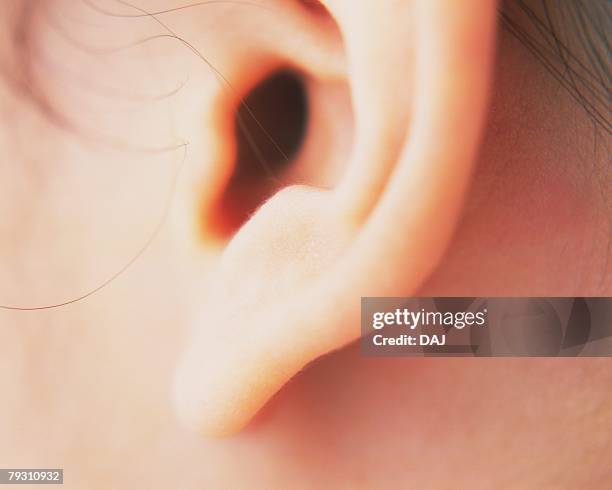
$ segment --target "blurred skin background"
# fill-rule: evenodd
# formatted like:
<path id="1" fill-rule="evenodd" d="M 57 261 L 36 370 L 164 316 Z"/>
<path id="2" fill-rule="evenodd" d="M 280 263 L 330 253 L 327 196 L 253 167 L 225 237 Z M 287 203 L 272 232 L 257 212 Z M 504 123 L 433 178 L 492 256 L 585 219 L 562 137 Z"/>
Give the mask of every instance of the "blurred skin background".
<path id="1" fill-rule="evenodd" d="M 240 432 L 224 439 L 209 438 L 180 424 L 171 395 L 176 366 L 194 327 L 203 335 L 224 328 L 223 322 L 194 320 L 211 287 L 219 283 L 217 264 L 231 239 L 267 197 L 291 183 L 333 189 L 350 170 L 354 149 L 371 136 L 371 147 L 400 148 L 413 123 L 419 2 L 277 1 L 215 2 L 179 9 L 185 2 L 41 1 L 9 0 L 0 4 L 0 305 L 21 308 L 57 305 L 88 294 L 88 298 L 63 307 L 32 311 L 0 309 L 0 467 L 65 468 L 66 488 L 579 488 L 605 488 L 612 477 L 612 367 L 608 359 L 366 359 L 351 345 L 315 360 L 293 377 Z M 465 193 L 453 211 L 459 218 L 432 270 L 415 287 L 397 283 L 397 295 L 446 296 L 611 296 L 612 290 L 610 251 L 612 200 L 609 153 L 609 4 L 598 2 L 509 2 L 499 6 L 490 95 L 483 103 L 486 118 Z M 240 318 L 245 329 L 265 332 L 265 315 L 249 324 L 249 313 Z M 454 26 L 457 6 L 452 2 L 435 12 Z M 388 235 L 403 237 L 404 223 L 388 221 Z M 464 7 L 479 27 L 479 4 Z M 418 207 L 417 196 L 406 195 L 406 207 Z M 453 135 L 434 134 L 442 148 Z M 434 229 L 443 216 L 433 215 L 425 221 Z M 360 114 L 372 114 L 372 129 L 360 119 Z M 240 101 L 245 97 L 260 126 Z M 466 58 L 464 70 L 480 69 Z M 337 301 L 358 301 L 359 292 Z M 466 126 L 476 116 L 465 110 Z M 234 297 L 219 307 L 232 309 Z M 483 12 L 496 6 L 482 1 Z"/>

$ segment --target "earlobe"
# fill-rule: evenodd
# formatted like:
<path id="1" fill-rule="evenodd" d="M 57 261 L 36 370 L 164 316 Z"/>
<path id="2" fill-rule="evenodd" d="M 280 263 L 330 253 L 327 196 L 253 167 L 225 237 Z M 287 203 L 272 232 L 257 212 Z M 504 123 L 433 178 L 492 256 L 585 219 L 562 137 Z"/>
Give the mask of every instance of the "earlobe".
<path id="1" fill-rule="evenodd" d="M 408 3 L 415 18 L 414 66 L 406 68 L 416 87 L 405 115 L 388 101 L 378 106 L 366 100 L 376 86 L 376 79 L 368 81 L 365 68 L 376 71 L 377 57 L 363 51 L 364 45 L 353 51 L 355 71 L 350 75 L 355 108 L 361 107 L 361 118 L 374 115 L 376 123 L 373 135 L 356 111 L 358 129 L 351 163 L 338 189 L 328 191 L 299 187 L 283 189 L 260 208 L 228 245 L 218 265 L 214 285 L 200 309 L 191 338 L 177 372 L 174 394 L 179 415 L 192 428 L 210 434 L 229 434 L 242 428 L 270 397 L 309 362 L 358 338 L 359 297 L 369 295 L 408 295 L 415 291 L 440 259 L 449 242 L 470 177 L 485 112 L 493 52 L 496 2 L 423 0 Z M 345 2 L 336 2 L 338 23 L 345 14 L 345 43 L 358 41 L 348 33 L 362 25 L 348 18 L 362 7 L 339 8 Z M 388 17 L 380 22 L 402 30 L 404 21 L 393 8 L 380 8 L 376 15 Z M 385 114 L 402 126 L 400 130 L 389 127 Z M 367 58 L 358 70 L 360 52 Z"/>
<path id="2" fill-rule="evenodd" d="M 178 412 L 187 425 L 208 434 L 226 435 L 242 428 L 270 397 L 309 361 L 328 349 L 326 340 L 333 331 L 327 331 L 327 323 L 319 320 L 316 306 L 304 313 L 302 306 L 311 303 L 317 283 L 329 274 L 338 259 L 354 238 L 355 230 L 343 225 L 342 219 L 334 212 L 332 192 L 300 186 L 292 186 L 282 190 L 267 202 L 239 231 L 227 247 L 214 273 L 214 284 L 201 307 L 199 317 L 195 319 L 194 331 L 177 372 L 175 387 L 175 399 Z"/>

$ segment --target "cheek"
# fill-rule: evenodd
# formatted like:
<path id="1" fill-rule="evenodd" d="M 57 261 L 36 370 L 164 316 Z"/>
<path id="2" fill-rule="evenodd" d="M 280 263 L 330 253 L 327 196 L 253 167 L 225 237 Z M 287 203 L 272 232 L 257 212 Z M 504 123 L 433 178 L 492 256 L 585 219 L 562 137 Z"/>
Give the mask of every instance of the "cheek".
<path id="1" fill-rule="evenodd" d="M 598 224 L 598 184 L 587 182 L 582 176 L 570 174 L 564 166 L 545 166 L 521 159 L 521 151 L 517 150 L 501 155 L 497 152 L 483 155 L 483 160 L 476 173 L 463 218 L 444 263 L 424 287 L 424 294 L 433 295 L 455 294 L 498 295 L 537 295 L 593 293 L 588 281 L 601 273 L 594 269 L 605 267 L 596 260 L 595 254 L 604 240 L 602 233 L 606 228 Z M 587 260 L 590 268 L 584 267 Z"/>
<path id="2" fill-rule="evenodd" d="M 360 355 L 358 347 L 350 347 L 314 363 L 287 385 L 238 439 L 249 454 L 248 461 L 256 463 L 244 473 L 266 467 L 266 461 L 276 461 L 279 466 L 327 483 L 328 488 L 343 488 L 348 474 L 357 480 L 371 478 L 381 488 L 395 488 L 409 481 L 411 488 L 469 488 L 473 481 L 474 467 L 497 467 L 496 481 L 514 481 L 518 487 L 533 488 L 535 479 L 540 479 L 562 467 L 566 457 L 585 462 L 585 449 L 581 443 L 600 439 L 601 422 L 605 420 L 600 397 L 610 380 L 601 360 L 591 359 L 578 369 L 573 361 L 556 359 L 368 359 Z M 565 447 L 556 459 L 550 460 L 551 447 Z M 585 402 L 577 411 L 576 399 Z M 564 446 L 569 436 L 574 443 Z M 523 478 L 522 486 L 515 481 Z"/>
<path id="3" fill-rule="evenodd" d="M 592 223 L 592 193 L 585 184 L 562 168 L 549 167 L 535 172 L 519 169 L 516 173 L 509 171 L 503 178 L 503 182 L 500 186 L 498 197 L 490 199 L 491 208 L 497 206 L 503 209 L 500 218 L 509 225 L 509 231 L 518 240 L 528 240 L 535 244 L 541 242 L 555 245 L 565 238 L 583 237 Z"/>
<path id="4" fill-rule="evenodd" d="M 499 49 L 506 62 L 497 75 L 485 137 L 460 225 L 444 262 L 422 290 L 422 295 L 540 295 L 599 296 L 606 288 L 605 275 L 610 269 L 606 260 L 610 232 L 607 178 L 597 167 L 605 149 L 581 107 L 569 98 L 559 97 L 552 104 L 549 98 L 528 95 L 556 91 L 550 79 L 513 39 L 502 33 Z M 589 135 L 592 141 L 581 142 L 579 134 Z"/>

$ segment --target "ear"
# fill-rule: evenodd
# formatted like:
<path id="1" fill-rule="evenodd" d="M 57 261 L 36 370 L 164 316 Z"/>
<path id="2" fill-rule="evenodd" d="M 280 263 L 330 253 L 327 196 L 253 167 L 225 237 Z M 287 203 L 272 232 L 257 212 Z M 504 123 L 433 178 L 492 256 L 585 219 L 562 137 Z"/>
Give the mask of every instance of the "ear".
<path id="1" fill-rule="evenodd" d="M 292 377 L 308 363 L 355 340 L 359 335 L 359 308 L 361 295 L 396 296 L 410 295 L 436 266 L 451 238 L 474 163 L 486 107 L 493 54 L 496 2 L 489 0 L 417 0 L 413 2 L 356 2 L 332 0 L 326 5 L 340 28 L 348 60 L 348 78 L 356 122 L 352 155 L 340 184 L 331 191 L 304 186 L 287 186 L 265 202 L 236 233 L 221 254 L 211 289 L 204 298 L 175 378 L 175 400 L 179 416 L 191 427 L 209 434 L 227 434 L 239 430 Z"/>

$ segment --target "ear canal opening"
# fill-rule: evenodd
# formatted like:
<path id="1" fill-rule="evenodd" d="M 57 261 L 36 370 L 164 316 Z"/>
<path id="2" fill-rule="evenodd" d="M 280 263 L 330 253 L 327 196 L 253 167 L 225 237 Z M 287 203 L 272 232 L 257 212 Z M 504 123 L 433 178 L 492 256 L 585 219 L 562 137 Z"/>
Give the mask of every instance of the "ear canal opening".
<path id="1" fill-rule="evenodd" d="M 257 208 L 283 186 L 283 174 L 290 168 L 303 146 L 309 123 L 309 99 L 306 87 L 301 75 L 292 70 L 283 68 L 273 72 L 249 91 L 238 106 L 234 114 L 234 137 L 236 153 L 232 174 L 218 201 L 214 213 L 213 232 L 221 238 L 228 238 L 247 221 Z"/>
<path id="2" fill-rule="evenodd" d="M 317 15 L 325 16 L 329 15 L 327 8 L 323 4 L 320 0 L 300 0 L 300 2 L 304 7 L 306 9 L 310 12 Z"/>

